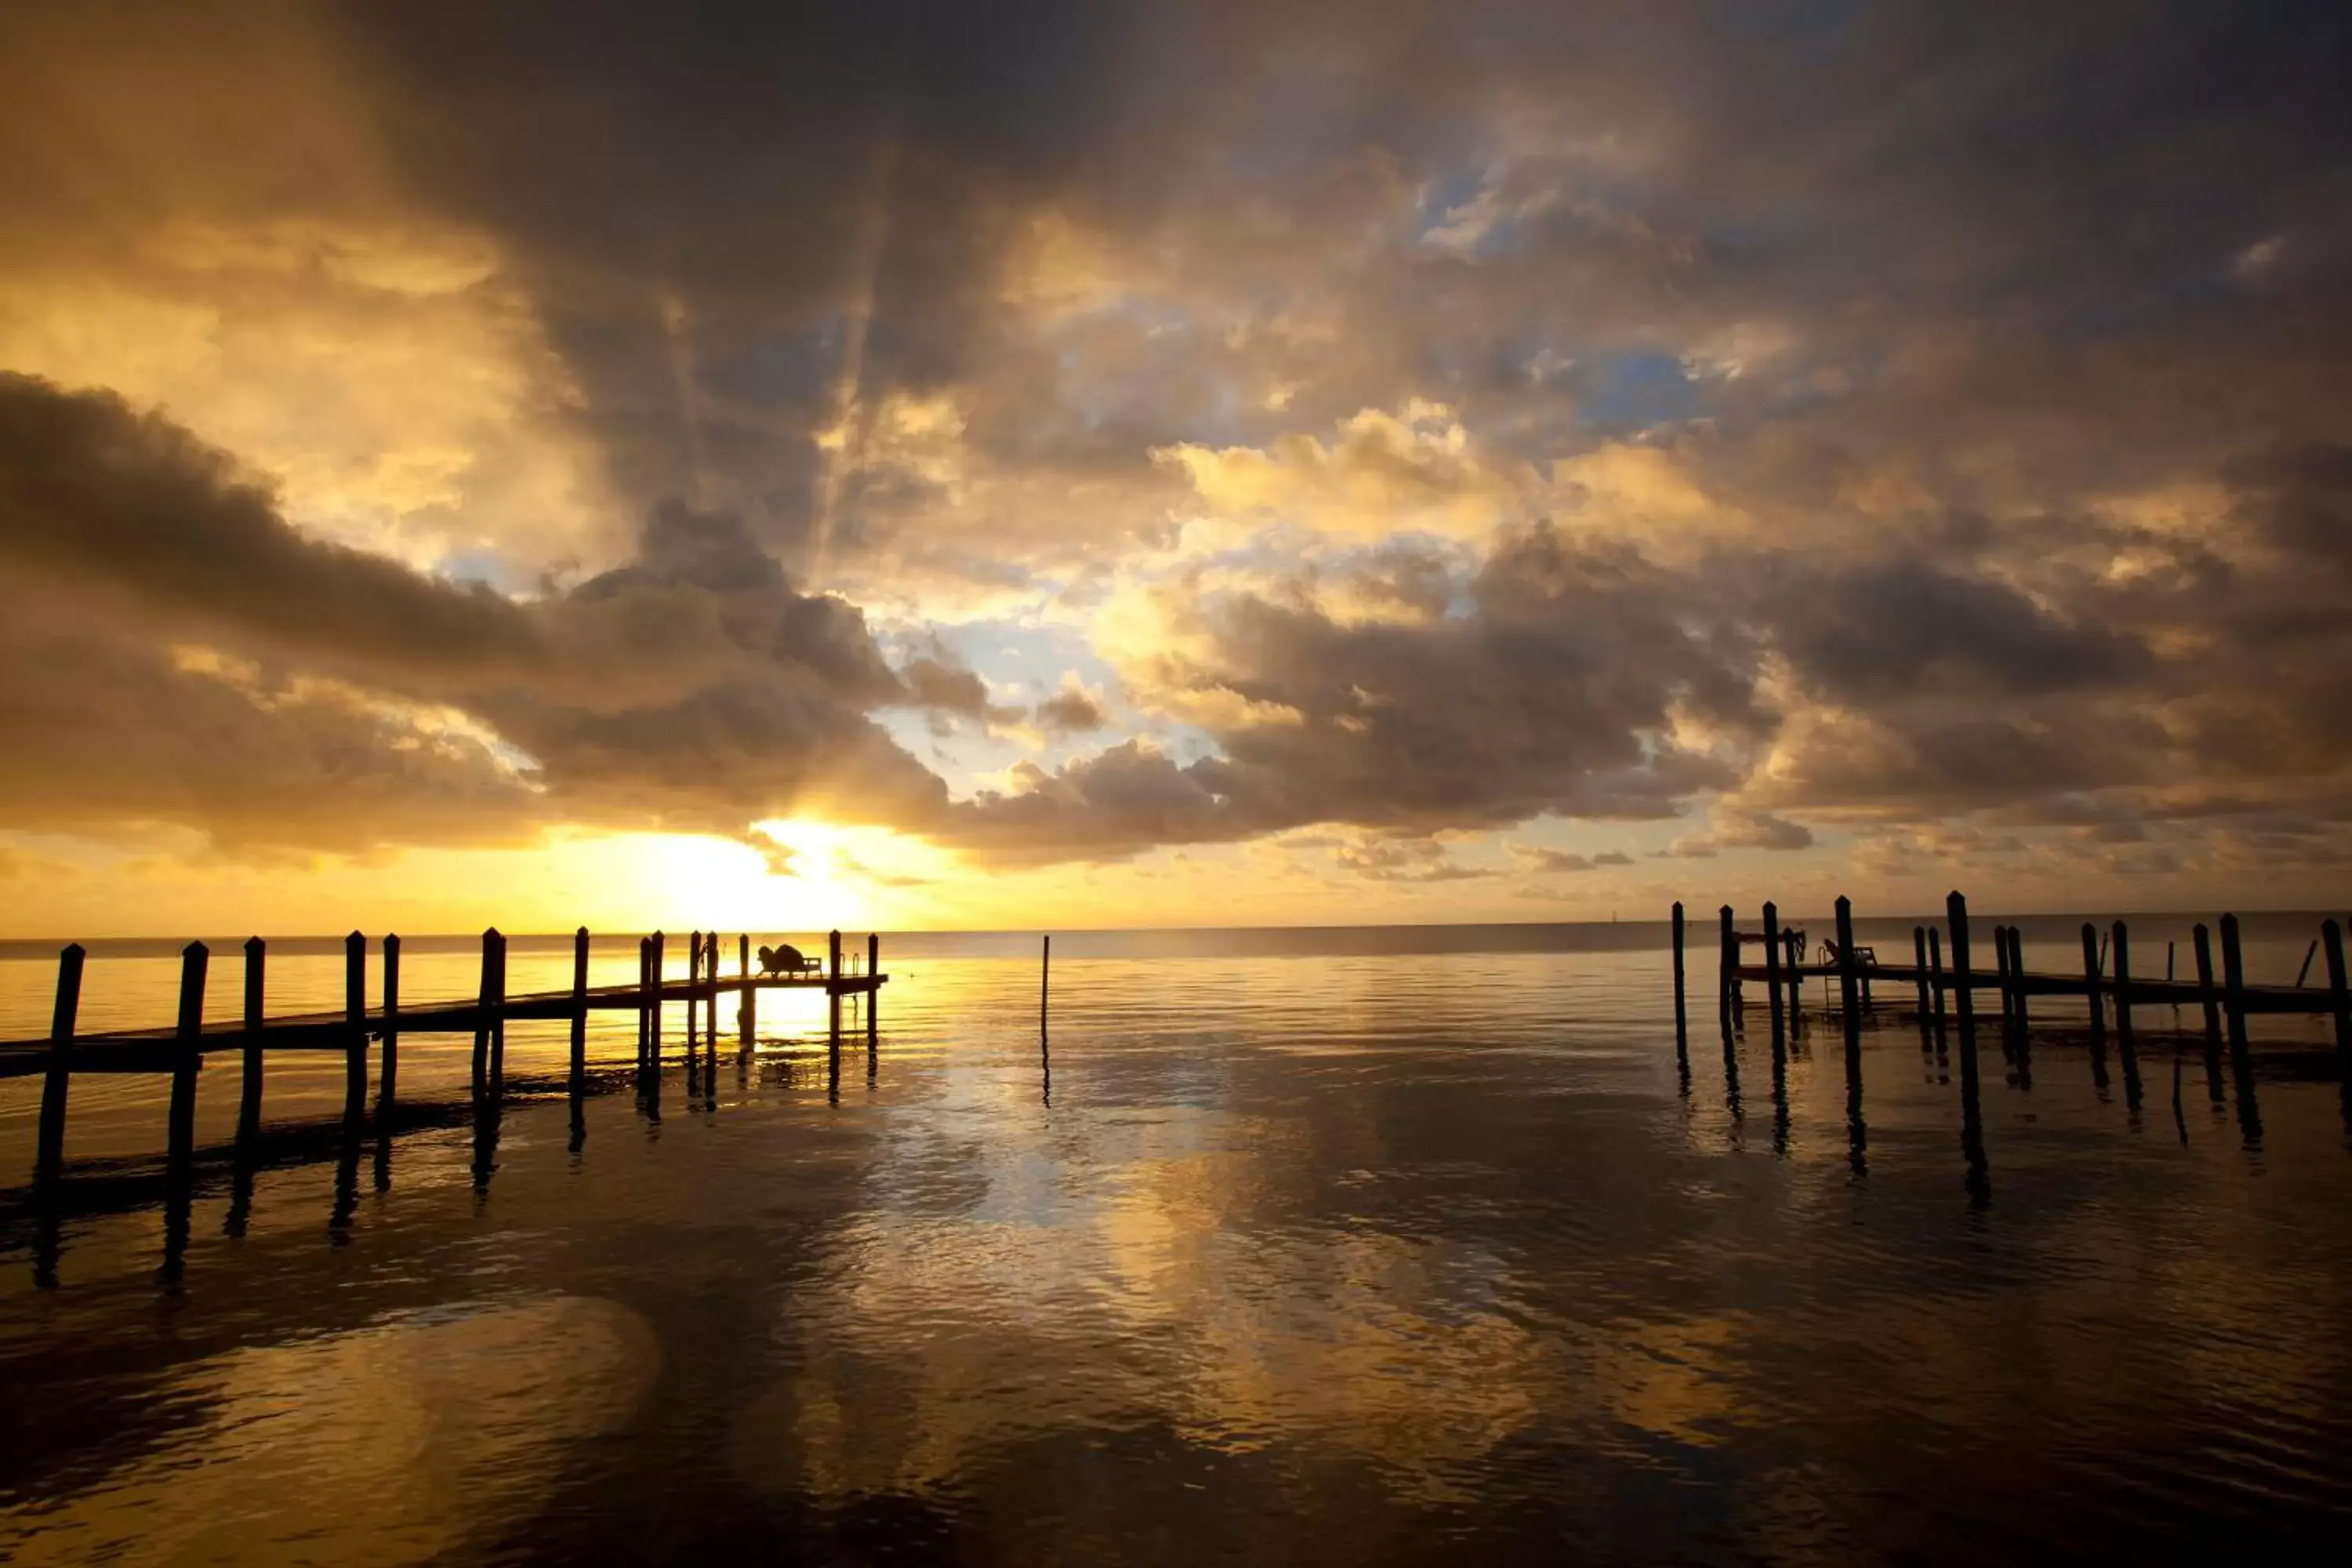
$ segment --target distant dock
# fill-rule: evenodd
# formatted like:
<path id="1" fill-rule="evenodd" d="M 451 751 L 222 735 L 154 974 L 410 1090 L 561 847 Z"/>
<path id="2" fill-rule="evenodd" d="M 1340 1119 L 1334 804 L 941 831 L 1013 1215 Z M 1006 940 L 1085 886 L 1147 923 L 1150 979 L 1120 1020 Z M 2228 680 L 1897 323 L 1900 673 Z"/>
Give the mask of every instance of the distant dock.
<path id="1" fill-rule="evenodd" d="M 371 1045 L 374 1046 L 373 1102 L 379 1125 L 388 1124 L 396 1101 L 400 1041 L 417 1034 L 472 1034 L 474 1099 L 494 1102 L 503 1093 L 505 1029 L 510 1021 L 570 1021 L 570 1085 L 576 1104 L 586 1085 L 586 1023 L 593 1011 L 635 1012 L 639 1079 L 657 1083 L 662 1063 L 662 1012 L 667 1003 L 688 1005 L 684 1055 L 690 1075 L 707 1057 L 715 1073 L 721 996 L 736 997 L 736 1028 L 742 1051 L 752 1049 L 758 994 L 767 990 L 821 990 L 828 996 L 830 1046 L 838 1062 L 844 998 L 862 998 L 869 1051 L 877 1041 L 878 994 L 890 977 L 880 969 L 879 935 L 866 936 L 862 964 L 845 957 L 841 932 L 831 932 L 824 960 L 781 969 L 754 968 L 751 936 L 737 937 L 734 973 L 724 973 L 723 942 L 716 932 L 693 932 L 686 940 L 687 974 L 674 978 L 666 963 L 667 937 L 658 931 L 641 940 L 635 984 L 589 985 L 590 932 L 583 927 L 573 934 L 572 984 L 567 990 L 507 994 L 507 939 L 493 928 L 482 936 L 480 985 L 472 998 L 411 1002 L 400 995 L 400 937 L 383 938 L 380 997 L 368 1001 L 368 940 L 357 931 L 345 938 L 345 1006 L 340 1011 L 269 1016 L 266 1006 L 267 944 L 257 936 L 242 946 L 243 1017 L 210 1024 L 203 1018 L 213 955 L 202 942 L 182 950 L 177 1022 L 170 1026 L 81 1034 L 77 1029 L 87 954 L 78 943 L 59 952 L 51 1032 L 44 1037 L 0 1042 L 0 1079 L 43 1077 L 35 1171 L 37 1184 L 50 1185 L 63 1174 L 70 1084 L 77 1074 L 146 1074 L 171 1079 L 166 1155 L 170 1171 L 184 1175 L 194 1158 L 195 1084 L 206 1056 L 236 1051 L 243 1064 L 237 1141 L 245 1148 L 259 1137 L 267 1058 L 276 1051 L 341 1055 L 346 1066 L 344 1126 L 356 1132 L 370 1114 Z"/>

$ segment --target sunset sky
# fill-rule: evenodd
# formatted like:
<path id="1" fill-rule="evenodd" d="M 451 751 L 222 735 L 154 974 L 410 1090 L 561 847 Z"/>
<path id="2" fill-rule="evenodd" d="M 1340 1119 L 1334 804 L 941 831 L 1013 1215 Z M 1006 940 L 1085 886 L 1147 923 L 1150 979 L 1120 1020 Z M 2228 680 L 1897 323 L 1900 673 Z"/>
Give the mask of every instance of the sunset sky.
<path id="1" fill-rule="evenodd" d="M 470 927 L 961 927 L 1658 918 L 1671 899 L 1918 910 L 1957 883 L 1995 909 L 2336 906 L 2352 848 L 2352 9 L 2330 5 L 1576 3 L 669 5 L 39 1 L 0 7 L 0 935 Z"/>

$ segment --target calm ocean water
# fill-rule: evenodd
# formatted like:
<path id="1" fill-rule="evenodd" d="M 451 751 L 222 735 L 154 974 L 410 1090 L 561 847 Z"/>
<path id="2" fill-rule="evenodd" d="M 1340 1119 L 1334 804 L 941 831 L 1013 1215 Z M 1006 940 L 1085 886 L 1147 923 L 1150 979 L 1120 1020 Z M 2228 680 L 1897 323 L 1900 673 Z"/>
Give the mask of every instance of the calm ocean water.
<path id="1" fill-rule="evenodd" d="M 2029 1058 L 1982 1032 L 1982 1160 L 1963 1152 L 1957 1041 L 1941 1056 L 1890 1010 L 1862 1033 L 1857 1094 L 1835 1026 L 1809 1023 L 1777 1084 L 1760 1006 L 1728 1062 L 1713 1018 L 1713 952 L 1693 949 L 1688 1074 L 1678 1065 L 1662 926 L 1057 935 L 1050 1053 L 1040 1049 L 1034 937 L 886 937 L 880 1049 L 827 1059 L 819 997 L 762 997 L 758 1049 L 688 1087 L 674 1005 L 657 1103 L 628 1082 L 635 1025 L 600 1015 L 591 1055 L 610 1071 L 577 1140 L 562 1090 L 562 1026 L 516 1026 L 496 1122 L 464 1109 L 469 1042 L 411 1037 L 401 1052 L 409 1128 L 352 1151 L 303 1127 L 340 1107 L 341 1063 L 272 1061 L 268 1163 L 240 1184 L 226 1162 L 238 1069 L 221 1058 L 201 1075 L 202 1172 L 176 1270 L 164 1270 L 162 1085 L 134 1077 L 76 1080 L 67 1211 L 46 1239 L 29 1192 L 36 1082 L 0 1083 L 0 1556 L 20 1563 L 724 1560 L 1328 1563 L 2325 1557 L 2352 1541 L 2352 1149 L 2320 1021 L 2261 1019 L 2252 1107 L 2162 1007 L 2140 1012 L 2142 1104 L 2083 1045 L 2080 1004 L 2041 1003 Z M 119 944 L 92 956 L 85 1026 L 167 1022 L 177 969 L 167 944 Z M 0 948 L 0 1036 L 46 1028 L 52 948 Z M 329 943 L 272 945 L 274 1005 L 336 1005 L 341 963 Z M 464 995 L 476 964 L 463 942 L 408 943 L 405 995 Z M 2291 984 L 2315 918 L 2250 922 L 2252 978 Z M 2168 939 L 2189 973 L 2186 922 L 2135 919 L 2135 972 L 2160 976 Z M 512 990 L 564 984 L 569 950 L 515 941 Z M 2072 921 L 2026 922 L 2033 967 L 2079 967 Z M 238 961 L 218 944 L 212 1010 L 235 1012 Z M 598 950 L 598 980 L 633 974 L 633 943 Z M 1865 928 L 1907 952 L 1909 924 Z"/>

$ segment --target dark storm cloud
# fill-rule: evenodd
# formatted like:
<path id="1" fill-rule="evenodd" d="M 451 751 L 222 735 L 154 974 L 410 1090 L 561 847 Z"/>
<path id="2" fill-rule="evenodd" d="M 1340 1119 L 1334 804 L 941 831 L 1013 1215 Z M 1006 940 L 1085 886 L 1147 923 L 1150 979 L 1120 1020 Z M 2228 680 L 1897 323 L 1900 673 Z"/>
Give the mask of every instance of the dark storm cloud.
<path id="1" fill-rule="evenodd" d="M 1414 835 L 1566 816 L 1664 817 L 1725 795 L 1685 849 L 1803 847 L 1808 817 L 1889 822 L 1973 814 L 2123 836 L 2145 822 L 2340 820 L 2352 744 L 2344 668 L 2352 584 L 2351 15 L 2339 6 L 2095 1 L 2041 6 L 1591 4 L 645 5 L 232 7 L 203 25 L 55 7 L 0 52 L 0 225 L 27 251 L 80 235 L 141 237 L 194 193 L 254 224 L 346 207 L 308 60 L 331 63 L 377 179 L 369 199 L 486 238 L 554 346 L 575 413 L 644 528 L 632 561 L 569 590 L 516 601 L 299 535 L 225 458 L 157 422 L 13 382 L 0 390 L 0 487 L 17 690 L 117 680 L 123 706 L 81 696 L 93 759 L 116 724 L 171 745 L 173 714 L 236 702 L 240 744 L 292 782 L 380 766 L 425 826 L 516 813 L 720 826 L 813 797 L 1015 859 L 1108 855 L 1333 821 Z M 1353 570 L 1361 620 L 1269 580 L 1184 605 L 1181 644 L 1137 675 L 1198 733 L 1121 743 L 959 807 L 868 717 L 894 706 L 1003 724 L 977 672 L 929 653 L 893 669 L 828 573 L 884 562 L 908 601 L 936 581 L 1000 591 L 1113 575 L 1134 544 L 1168 545 L 1188 497 L 1155 449 L 1255 447 L 1418 398 L 1444 401 L 1475 441 L 1534 475 L 1614 439 L 1664 456 L 1724 517 L 1560 516 L 1531 501 L 1456 560 L 1402 545 Z M 85 62 L 154 49 L 155 119 L 191 148 L 165 178 L 100 134 L 143 115 L 78 110 L 48 57 Z M 435 736 L 299 684 L 307 674 L 467 714 L 534 766 L 466 731 Z M 1005 287 L 1046 218 L 1077 237 L 1072 291 L 1034 306 Z M 953 414 L 952 462 L 890 448 L 887 400 L 938 394 Z M 62 812 L 79 754 L 60 742 L 21 797 Z M 149 776 L 191 770 L 181 820 L 217 810 L 204 759 L 163 750 Z M 1056 737 L 1100 729 L 1099 706 L 1071 691 L 1033 714 Z M 174 660 L 182 642 L 251 661 L 235 679 Z M 110 777 L 89 797 L 135 816 L 138 784 Z"/>
<path id="2" fill-rule="evenodd" d="M 836 815 L 918 819 L 944 802 L 944 788 L 866 716 L 873 707 L 929 703 L 885 662 L 857 610 L 835 598 L 801 595 L 732 518 L 667 507 L 646 521 L 637 559 L 569 590 L 522 602 L 299 534 L 228 457 L 113 398 L 0 376 L 0 561 L 6 563 L 7 803 L 15 826 L 158 817 L 228 837 L 331 847 L 510 835 L 537 821 L 570 819 L 738 832 L 757 816 L 821 803 Z M 441 708 L 470 717 L 474 730 L 435 718 Z"/>

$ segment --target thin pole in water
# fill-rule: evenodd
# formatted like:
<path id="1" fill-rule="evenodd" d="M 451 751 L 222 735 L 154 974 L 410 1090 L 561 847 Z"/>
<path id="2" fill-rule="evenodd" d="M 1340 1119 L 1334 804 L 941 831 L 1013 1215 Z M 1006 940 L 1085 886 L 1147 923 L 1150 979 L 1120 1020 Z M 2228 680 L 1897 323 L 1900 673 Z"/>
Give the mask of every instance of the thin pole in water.
<path id="1" fill-rule="evenodd" d="M 53 1182 L 61 1172 L 72 1041 L 76 1025 L 86 955 L 82 945 L 72 942 L 60 951 L 54 1002 L 50 1052 L 39 1117 L 36 1175 L 42 1184 Z"/>
<path id="2" fill-rule="evenodd" d="M 1678 1058 L 1687 1062 L 1687 1026 L 1685 995 L 1685 917 L 1683 903 L 1676 901 L 1672 905 L 1671 922 L 1671 942 L 1675 1026 Z"/>
<path id="3" fill-rule="evenodd" d="M 1044 934 L 1042 941 L 1040 997 L 1040 1025 L 1041 1039 L 1048 1033 L 1051 949 L 1051 935 Z"/>
<path id="4" fill-rule="evenodd" d="M 175 1185 L 185 1182 L 193 1161 L 196 1075 L 201 1067 L 200 1040 L 209 950 L 199 941 L 184 949 L 173 1068 L 167 1122 L 168 1167 Z"/>

